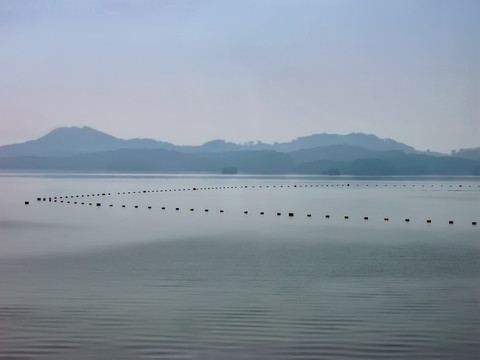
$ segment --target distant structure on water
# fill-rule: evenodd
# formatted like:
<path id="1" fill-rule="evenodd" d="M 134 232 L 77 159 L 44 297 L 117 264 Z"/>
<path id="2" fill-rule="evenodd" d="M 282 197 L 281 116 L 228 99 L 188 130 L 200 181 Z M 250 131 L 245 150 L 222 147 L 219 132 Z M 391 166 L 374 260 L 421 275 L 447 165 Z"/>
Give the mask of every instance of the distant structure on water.
<path id="1" fill-rule="evenodd" d="M 238 171 L 237 167 L 231 166 L 227 166 L 222 168 L 222 174 L 237 174 L 238 172 Z"/>

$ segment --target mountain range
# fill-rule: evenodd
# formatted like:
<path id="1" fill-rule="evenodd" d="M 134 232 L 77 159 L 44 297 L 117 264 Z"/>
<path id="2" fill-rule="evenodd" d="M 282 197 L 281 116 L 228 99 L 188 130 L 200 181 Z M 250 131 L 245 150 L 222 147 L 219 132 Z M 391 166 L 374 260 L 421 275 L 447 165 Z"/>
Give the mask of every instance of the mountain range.
<path id="1" fill-rule="evenodd" d="M 290 142 L 268 144 L 260 142 L 241 144 L 237 144 L 220 140 L 214 140 L 198 146 L 181 146 L 151 139 L 121 139 L 88 127 L 58 128 L 38 139 L 19 144 L 0 146 L 0 169 L 58 170 L 79 171 L 145 171 L 168 172 L 221 172 L 224 167 L 235 168 L 244 173 L 271 174 L 295 173 L 299 174 L 356 175 L 480 175 L 480 158 L 477 149 L 464 149 L 450 155 L 420 152 L 410 146 L 388 139 L 381 139 L 376 136 L 359 133 L 340 135 L 323 133 L 298 138 Z"/>
<path id="2" fill-rule="evenodd" d="M 381 151 L 390 150 L 400 150 L 406 153 L 413 153 L 418 152 L 412 147 L 395 141 L 391 139 L 381 139 L 375 136 L 361 133 L 352 133 L 347 135 L 327 134 L 317 134 L 298 138 L 290 142 L 269 144 L 258 142 L 252 142 L 244 144 L 237 144 L 217 139 L 198 146 L 181 146 L 151 139 L 132 139 L 124 140 L 88 127 L 62 127 L 54 130 L 42 137 L 24 143 L 0 146 L 0 157 L 35 156 L 64 156 L 113 150 L 128 149 L 157 149 L 174 150 L 189 153 L 212 152 L 244 151 L 249 150 L 270 150 L 282 152 L 290 152 L 317 147 L 342 144 L 360 146 L 366 149 Z"/>

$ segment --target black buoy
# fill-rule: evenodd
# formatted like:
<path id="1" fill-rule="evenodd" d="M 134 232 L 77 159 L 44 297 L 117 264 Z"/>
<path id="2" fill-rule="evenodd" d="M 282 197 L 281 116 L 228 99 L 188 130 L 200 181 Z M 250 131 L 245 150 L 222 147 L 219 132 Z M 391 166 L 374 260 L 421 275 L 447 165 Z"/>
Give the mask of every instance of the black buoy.
<path id="1" fill-rule="evenodd" d="M 101 206 L 101 203 L 96 203 L 96 207 L 97 205 L 98 207 Z"/>
<path id="2" fill-rule="evenodd" d="M 223 213 L 225 211 L 222 209 L 221 208 L 220 213 Z"/>
<path id="3" fill-rule="evenodd" d="M 165 210 L 165 207 L 161 207 L 162 210 Z"/>
<path id="4" fill-rule="evenodd" d="M 325 215 L 325 218 L 329 219 L 330 217 L 330 215 Z"/>
<path id="5" fill-rule="evenodd" d="M 210 210 L 206 209 L 205 208 L 205 212 L 208 212 Z"/>
<path id="6" fill-rule="evenodd" d="M 389 219 L 390 218 L 386 217 L 385 216 L 384 221 L 389 221 Z"/>
<path id="7" fill-rule="evenodd" d="M 125 208 L 125 205 L 123 203 L 122 208 Z"/>
<path id="8" fill-rule="evenodd" d="M 349 216 L 344 216 L 344 219 L 349 219 Z"/>
<path id="9" fill-rule="evenodd" d="M 178 207 L 174 209 L 177 211 L 180 209 Z"/>
<path id="10" fill-rule="evenodd" d="M 113 204 L 108 205 L 111 207 L 113 207 Z"/>
<path id="11" fill-rule="evenodd" d="M 277 212 L 277 216 L 281 216 L 281 213 L 279 212 Z"/>
<path id="12" fill-rule="evenodd" d="M 244 211 L 244 214 L 248 214 L 248 211 Z"/>
<path id="13" fill-rule="evenodd" d="M 263 210 L 261 213 L 260 211 L 260 215 L 264 215 L 264 214 Z"/>
<path id="14" fill-rule="evenodd" d="M 293 217 L 294 215 L 294 213 L 289 213 L 289 217 Z"/>
<path id="15" fill-rule="evenodd" d="M 148 205 L 148 209 L 151 209 L 153 207 L 149 206 Z"/>
<path id="16" fill-rule="evenodd" d="M 311 217 L 311 214 L 307 214 L 307 217 Z"/>
<path id="17" fill-rule="evenodd" d="M 431 223 L 433 221 L 431 219 L 427 219 L 426 221 L 427 223 Z"/>
<path id="18" fill-rule="evenodd" d="M 476 226 L 477 224 L 476 220 L 475 222 L 474 220 L 472 223 L 473 226 Z"/>
<path id="19" fill-rule="evenodd" d="M 138 208 L 138 205 L 133 206 L 136 208 Z"/>
<path id="20" fill-rule="evenodd" d="M 370 217 L 366 216 L 365 215 L 364 220 L 368 220 L 369 218 Z"/>
<path id="21" fill-rule="evenodd" d="M 192 209 L 191 207 L 190 211 L 194 211 L 193 207 Z"/>
<path id="22" fill-rule="evenodd" d="M 449 224 L 454 224 L 454 222 L 455 221 L 451 220 L 450 219 Z"/>
<path id="23" fill-rule="evenodd" d="M 407 218 L 406 217 L 405 222 L 410 222 L 410 220 L 411 219 Z"/>
<path id="24" fill-rule="evenodd" d="M 25 205 L 29 205 L 29 201 L 25 201 Z"/>
<path id="25" fill-rule="evenodd" d="M 37 198 L 37 201 L 41 201 L 41 198 Z"/>

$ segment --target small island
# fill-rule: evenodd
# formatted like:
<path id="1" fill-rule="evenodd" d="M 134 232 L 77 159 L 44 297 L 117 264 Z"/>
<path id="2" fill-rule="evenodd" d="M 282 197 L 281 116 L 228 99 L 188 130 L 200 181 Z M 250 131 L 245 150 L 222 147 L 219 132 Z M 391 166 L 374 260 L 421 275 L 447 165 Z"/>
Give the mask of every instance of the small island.
<path id="1" fill-rule="evenodd" d="M 237 167 L 231 166 L 225 166 L 227 167 L 223 167 L 221 172 L 223 173 L 221 174 L 237 174 L 238 172 L 238 171 Z"/>

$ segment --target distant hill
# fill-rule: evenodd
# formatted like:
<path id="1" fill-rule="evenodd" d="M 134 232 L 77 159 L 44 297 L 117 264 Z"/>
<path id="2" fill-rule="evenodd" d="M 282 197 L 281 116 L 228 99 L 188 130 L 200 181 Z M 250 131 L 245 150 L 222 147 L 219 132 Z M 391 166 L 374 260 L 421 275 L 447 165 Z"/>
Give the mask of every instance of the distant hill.
<path id="1" fill-rule="evenodd" d="M 353 133 L 344 135 L 321 133 L 298 138 L 289 142 L 268 144 L 260 142 L 252 142 L 245 144 L 236 144 L 222 140 L 215 140 L 200 146 L 183 146 L 177 150 L 185 152 L 208 152 L 231 151 L 254 150 L 271 150 L 288 153 L 308 149 L 337 145 L 348 145 L 361 147 L 365 149 L 377 151 L 398 150 L 407 153 L 419 153 L 413 147 L 397 142 L 391 139 L 381 139 L 374 135 L 359 133 Z"/>
<path id="2" fill-rule="evenodd" d="M 348 145 L 361 147 L 368 150 L 379 151 L 397 150 L 412 154 L 417 152 L 413 147 L 388 139 L 381 139 L 373 135 L 368 135 L 360 133 L 354 133 L 346 135 L 327 134 L 325 133 L 301 137 L 289 142 L 269 144 L 258 142 L 252 142 L 244 144 L 237 144 L 220 140 L 213 140 L 198 146 L 180 146 L 165 142 L 149 139 L 134 139 L 124 140 L 88 127 L 62 127 L 54 130 L 42 137 L 24 143 L 0 146 L 0 157 L 33 156 L 65 156 L 123 149 L 158 149 L 173 150 L 186 153 L 243 151 L 260 150 L 267 150 L 281 152 L 292 152 L 319 147 L 338 145 Z"/>
<path id="3" fill-rule="evenodd" d="M 174 145 L 149 139 L 134 139 L 126 140 L 120 139 L 88 127 L 62 127 L 54 130 L 39 139 L 29 141 L 24 143 L 0 146 L 0 157 L 28 156 L 67 156 L 77 154 L 99 152 L 97 151 L 117 150 L 123 148 L 155 148 L 174 149 Z"/>
<path id="4" fill-rule="evenodd" d="M 376 151 L 399 150 L 408 153 L 414 153 L 418 151 L 412 147 L 395 141 L 391 139 L 381 139 L 374 135 L 361 133 L 353 133 L 345 135 L 332 134 L 323 133 L 298 138 L 288 143 L 277 143 L 273 144 L 273 149 L 278 151 L 289 152 L 323 146 L 340 145 L 338 144 L 357 146 L 367 149 Z"/>
<path id="5" fill-rule="evenodd" d="M 220 173 L 224 167 L 236 167 L 240 173 L 263 174 L 287 174 L 291 173 L 304 174 L 348 175 L 480 175 L 480 160 L 475 160 L 452 157 L 439 157 L 421 154 L 406 154 L 399 151 L 373 152 L 361 148 L 356 150 L 372 156 L 364 158 L 355 158 L 351 156 L 351 147 L 343 144 L 338 150 L 345 156 L 337 156 L 335 160 L 325 159 L 310 161 L 302 161 L 297 153 L 285 153 L 268 150 L 192 153 L 187 153 L 162 149 L 125 149 L 59 157 L 32 156 L 20 157 L 0 158 L 0 169 L 56 170 L 79 171 L 122 171 L 185 172 L 209 172 Z M 332 147 L 325 147 L 325 151 L 332 151 Z M 297 156 L 297 162 L 292 156 Z M 314 152 L 320 151 L 317 147 Z M 344 152 L 341 148 L 346 147 Z"/>
<path id="6" fill-rule="evenodd" d="M 302 174 L 321 174 L 352 175 L 382 175 L 386 176 L 399 175 L 480 175 L 480 160 L 475 160 L 445 156 L 441 157 L 421 154 L 407 154 L 401 153 L 396 156 L 390 156 L 390 154 L 379 152 L 377 157 L 364 158 L 360 158 L 350 161 L 345 161 L 319 160 L 301 163 L 296 166 L 295 172 Z"/>
<path id="7" fill-rule="evenodd" d="M 320 160 L 339 161 L 351 161 L 364 158 L 378 158 L 387 159 L 400 157 L 406 154 L 402 151 L 398 150 L 378 151 L 368 149 L 354 145 L 336 144 L 338 145 L 321 146 L 309 149 L 305 149 L 288 153 L 297 164 L 307 162 Z"/>
<path id="8" fill-rule="evenodd" d="M 472 159 L 480 159 L 480 147 L 476 148 L 473 148 L 461 149 L 457 151 L 452 151 L 451 155 L 457 157 Z"/>
<path id="9" fill-rule="evenodd" d="M 32 156 L 5 158 L 0 158 L 0 168 L 7 169 L 52 170 L 87 171 L 134 171 L 177 172 L 213 172 L 220 173 L 223 168 L 228 166 L 235 167 L 241 172 L 263 174 L 278 174 L 291 172 L 294 167 L 294 162 L 287 154 L 271 151 L 250 151 L 219 153 L 199 153 L 195 154 L 161 149 L 123 149 L 119 150 L 98 152 L 94 153 L 60 157 L 48 157 Z"/>
<path id="10" fill-rule="evenodd" d="M 219 173 L 225 168 L 237 168 L 239 173 L 273 174 L 297 173 L 302 174 L 351 175 L 480 175 L 479 149 L 462 149 L 450 156 L 418 152 L 414 148 L 390 139 L 381 139 L 373 135 L 355 133 L 346 135 L 320 134 L 298 138 L 290 142 L 269 144 L 259 142 L 255 143 L 237 144 L 220 140 L 213 140 L 199 146 L 180 146 L 150 139 L 120 139 L 88 127 L 56 128 L 41 138 L 20 144 L 0 146 L 0 169 L 58 170 L 79 171 L 144 171 L 167 172 L 214 172 Z"/>

